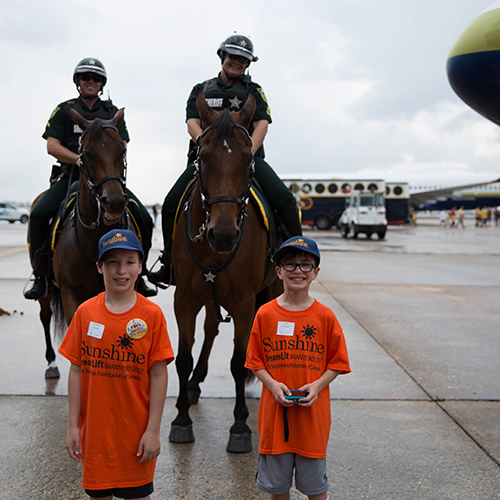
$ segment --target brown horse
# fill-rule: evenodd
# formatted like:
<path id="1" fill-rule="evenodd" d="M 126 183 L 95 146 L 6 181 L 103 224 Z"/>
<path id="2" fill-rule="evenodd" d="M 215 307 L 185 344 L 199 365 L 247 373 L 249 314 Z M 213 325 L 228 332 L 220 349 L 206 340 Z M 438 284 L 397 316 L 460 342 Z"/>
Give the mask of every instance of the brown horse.
<path id="1" fill-rule="evenodd" d="M 255 110 L 255 98 L 251 95 L 240 112 L 212 111 L 201 93 L 196 97 L 203 131 L 198 140 L 197 184 L 184 211 L 180 216 L 175 229 L 172 251 L 172 262 L 176 283 L 174 306 L 179 333 L 179 343 L 176 364 L 179 380 L 178 415 L 172 423 L 170 441 L 179 443 L 195 441 L 189 410 L 190 404 L 196 403 L 200 394 L 199 383 L 204 380 L 208 369 L 208 358 L 221 320 L 219 303 L 234 319 L 234 347 L 231 363 L 231 371 L 236 385 L 235 422 L 231 428 L 227 451 L 240 453 L 251 451 L 251 431 L 246 422 L 248 415 L 244 391 L 248 371 L 244 366 L 249 335 L 256 308 L 271 298 L 269 286 L 275 278 L 274 266 L 266 266 L 269 238 L 261 217 L 252 203 L 247 203 L 254 165 L 251 139 L 247 131 Z M 193 373 L 192 348 L 194 343 L 196 315 L 206 306 L 205 338 L 198 363 Z"/>
<path id="2" fill-rule="evenodd" d="M 47 348 L 46 355 L 49 366 L 45 374 L 46 378 L 59 378 L 59 371 L 55 363 L 55 354 L 51 344 L 50 327 L 52 312 L 62 311 L 67 326 L 70 322 L 78 306 L 86 300 L 98 294 L 102 288 L 96 266 L 98 254 L 98 242 L 101 236 L 112 229 L 127 227 L 125 210 L 129 197 L 124 193 L 126 174 L 125 145 L 118 132 L 117 128 L 124 120 L 124 109 L 119 110 L 111 120 L 96 119 L 91 121 L 85 119 L 71 108 L 72 119 L 83 131 L 81 142 L 79 162 L 79 182 L 74 211 L 62 224 L 53 256 L 53 272 L 55 284 L 51 288 L 50 295 L 40 300 L 40 318 L 44 328 Z"/>

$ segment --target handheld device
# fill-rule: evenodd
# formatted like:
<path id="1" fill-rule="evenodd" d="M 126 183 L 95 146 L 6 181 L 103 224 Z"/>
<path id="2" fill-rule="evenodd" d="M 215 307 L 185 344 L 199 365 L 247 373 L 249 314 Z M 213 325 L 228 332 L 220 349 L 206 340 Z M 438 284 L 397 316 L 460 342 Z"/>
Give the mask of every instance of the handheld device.
<path id="1" fill-rule="evenodd" d="M 306 398 L 309 394 L 309 393 L 305 391 L 295 390 L 290 390 L 291 394 L 290 396 L 285 393 L 284 395 L 285 399 L 286 399 L 295 403 L 297 403 L 302 399 Z"/>

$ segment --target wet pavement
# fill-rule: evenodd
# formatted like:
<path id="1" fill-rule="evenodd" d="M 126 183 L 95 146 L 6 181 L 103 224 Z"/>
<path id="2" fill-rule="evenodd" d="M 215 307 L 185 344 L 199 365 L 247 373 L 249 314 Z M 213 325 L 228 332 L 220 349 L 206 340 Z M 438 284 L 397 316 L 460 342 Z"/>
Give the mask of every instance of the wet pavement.
<path id="1" fill-rule="evenodd" d="M 414 228 L 390 228 L 384 241 L 359 237 L 358 241 L 342 239 L 337 231 L 306 231 L 308 236 L 316 238 L 322 251 L 321 271 L 311 293 L 335 311 L 345 331 L 353 372 L 332 383 L 332 425 L 327 462 L 331 499 L 413 499 L 500 500 L 500 271 L 500 228 L 475 229 L 470 221 L 466 230 L 438 228 L 436 220 Z M 38 304 L 24 300 L 21 293 L 30 270 L 24 241 L 26 226 L 0 223 L 0 308 L 10 314 L 0 315 L 0 485 L 0 499 L 28 498 L 47 499 L 83 499 L 78 465 L 67 456 L 65 447 L 68 363 L 58 356 L 61 380 L 47 384 L 43 376 L 45 368 L 43 331 L 38 318 Z M 162 433 L 163 450 L 157 464 L 154 499 L 267 499 L 254 485 L 258 454 L 257 419 L 259 385 L 248 389 L 254 452 L 235 456 L 225 451 L 232 414 L 234 390 L 228 366 L 232 344 L 231 325 L 223 325 L 215 345 L 200 404 L 192 408 L 196 441 L 186 446 L 168 443 L 169 424 L 175 415 L 175 398 L 178 386 L 174 366 L 169 367 L 170 380 Z M 178 343 L 170 290 L 154 299 L 164 310 L 174 346 Z M 161 233 L 155 235 L 151 263 L 161 247 Z M 293 488 L 292 499 L 306 498 Z"/>

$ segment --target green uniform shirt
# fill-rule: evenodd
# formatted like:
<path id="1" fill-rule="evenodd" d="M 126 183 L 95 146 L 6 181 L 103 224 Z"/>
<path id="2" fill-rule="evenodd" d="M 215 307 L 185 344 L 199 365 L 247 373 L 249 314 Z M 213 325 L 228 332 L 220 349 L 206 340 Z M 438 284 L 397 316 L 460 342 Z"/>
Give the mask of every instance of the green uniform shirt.
<path id="1" fill-rule="evenodd" d="M 254 93 L 256 100 L 256 110 L 251 122 L 255 121 L 266 120 L 270 123 L 272 123 L 270 108 L 268 104 L 267 99 L 261 86 L 254 82 L 249 82 L 249 93 L 255 89 Z M 192 90 L 188 99 L 186 109 L 186 120 L 193 118 L 200 118 L 200 116 L 196 104 L 196 98 L 199 91 L 203 89 L 203 83 L 198 83 Z M 230 89 L 234 83 L 227 85 L 222 79 L 219 72 L 217 79 L 217 84 L 220 88 L 222 90 Z"/>
<path id="2" fill-rule="evenodd" d="M 42 136 L 45 140 L 49 137 L 53 137 L 59 140 L 63 146 L 68 147 L 64 142 L 66 134 L 66 128 L 68 120 L 65 103 L 69 101 L 66 101 L 56 106 L 48 120 L 45 130 Z M 76 99 L 85 112 L 85 119 L 92 120 L 101 115 L 100 111 L 104 104 L 102 100 L 98 98 L 92 109 L 89 109 L 80 96 Z M 124 120 L 118 128 L 119 134 L 124 141 L 129 142 L 130 140 L 125 121 Z M 112 107 L 117 111 L 119 110 L 114 106 Z"/>

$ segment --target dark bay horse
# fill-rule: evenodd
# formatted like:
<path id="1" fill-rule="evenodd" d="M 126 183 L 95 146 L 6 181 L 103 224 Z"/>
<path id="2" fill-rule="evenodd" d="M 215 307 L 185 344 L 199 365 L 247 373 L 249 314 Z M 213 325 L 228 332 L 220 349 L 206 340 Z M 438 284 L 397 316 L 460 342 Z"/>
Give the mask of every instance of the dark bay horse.
<path id="1" fill-rule="evenodd" d="M 55 363 L 55 353 L 52 347 L 50 332 L 52 313 L 62 312 L 63 318 L 56 317 L 56 328 L 66 327 L 70 322 L 78 306 L 86 300 L 98 294 L 102 290 L 96 264 L 99 238 L 112 229 L 128 227 L 125 213 L 128 197 L 124 192 L 126 175 L 126 147 L 116 128 L 124 121 L 124 109 L 119 110 L 111 120 L 96 119 L 91 121 L 85 119 L 71 108 L 72 119 L 83 131 L 81 142 L 79 162 L 79 182 L 74 211 L 62 224 L 53 255 L 53 272 L 55 284 L 50 287 L 50 295 L 40 300 L 40 318 L 44 328 L 47 348 L 46 355 L 49 366 L 45 374 L 46 378 L 59 378 L 59 371 Z"/>
<path id="2" fill-rule="evenodd" d="M 221 319 L 219 304 L 229 313 L 234 322 L 234 348 L 231 360 L 231 371 L 235 382 L 236 398 L 234 413 L 235 421 L 231 428 L 227 451 L 239 453 L 251 451 L 251 431 L 246 422 L 248 415 L 244 391 L 248 371 L 244 366 L 249 335 L 256 307 L 270 299 L 272 294 L 268 286 L 275 280 L 274 265 L 266 272 L 266 265 L 269 237 L 261 217 L 253 203 L 248 203 L 249 189 L 254 169 L 252 141 L 247 131 L 255 110 L 255 98 L 251 95 L 240 112 L 212 111 L 201 93 L 196 97 L 203 131 L 198 140 L 199 152 L 197 162 L 197 185 L 177 222 L 172 249 L 172 262 L 176 284 L 174 307 L 179 333 L 179 342 L 176 364 L 179 380 L 178 415 L 172 423 L 169 441 L 181 443 L 195 441 L 189 410 L 190 404 L 196 403 L 200 394 L 199 383 L 203 381 L 208 371 L 208 359 Z M 194 343 L 196 316 L 204 306 L 206 310 L 204 344 L 194 373 L 192 349 Z"/>

